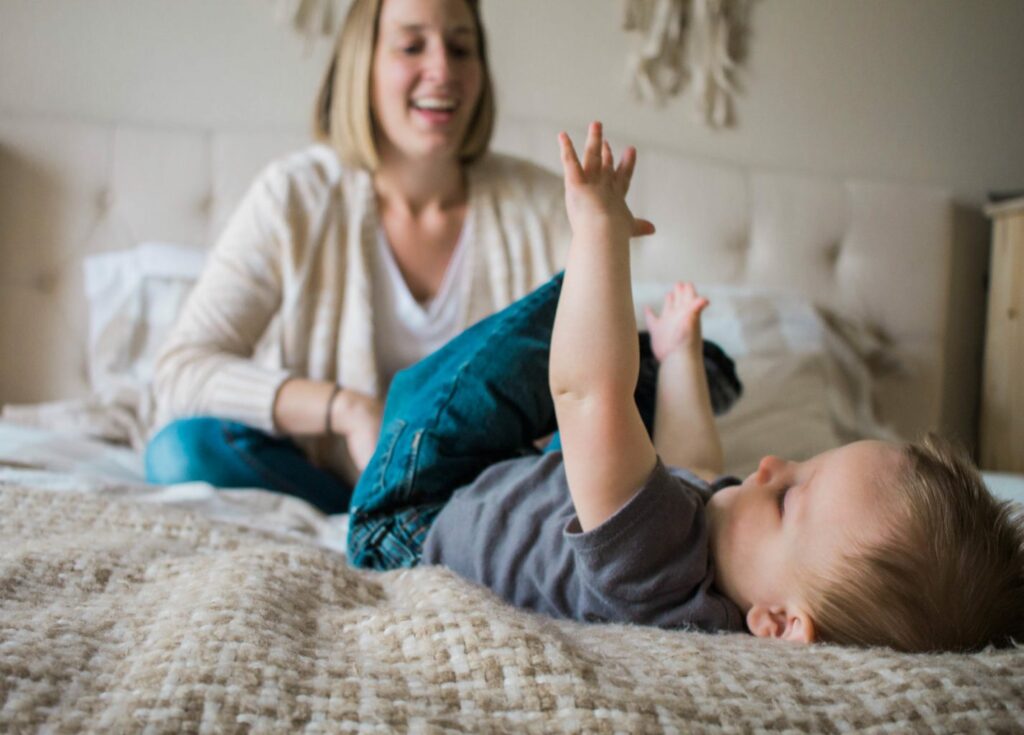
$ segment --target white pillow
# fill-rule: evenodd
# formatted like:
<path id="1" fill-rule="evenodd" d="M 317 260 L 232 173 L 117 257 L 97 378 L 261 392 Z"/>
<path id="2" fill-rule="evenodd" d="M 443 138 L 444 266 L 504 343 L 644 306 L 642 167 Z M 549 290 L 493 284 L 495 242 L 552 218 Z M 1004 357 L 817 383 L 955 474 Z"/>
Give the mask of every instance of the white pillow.
<path id="1" fill-rule="evenodd" d="M 1024 474 L 987 471 L 982 473 L 986 485 L 990 492 L 999 499 L 1013 502 L 1018 504 L 1024 512 Z"/>
<path id="2" fill-rule="evenodd" d="M 130 249 L 107 252 L 87 257 L 84 261 L 84 282 L 89 314 L 88 365 L 91 386 L 96 393 L 103 393 L 126 383 L 142 386 L 148 385 L 152 377 L 155 356 L 203 267 L 206 253 L 201 248 L 157 242 L 147 242 Z"/>
<path id="3" fill-rule="evenodd" d="M 763 456 L 771 454 L 799 461 L 853 439 L 858 420 L 870 413 L 870 386 L 864 383 L 871 376 L 853 348 L 843 349 L 850 341 L 839 336 L 814 305 L 801 296 L 735 286 L 698 286 L 698 291 L 710 300 L 702 322 L 704 337 L 718 343 L 734 360 L 745 391 L 731 411 L 717 419 L 723 443 L 727 473 L 743 477 L 753 471 Z M 633 286 L 639 326 L 643 326 L 642 312 L 644 305 L 658 308 L 672 283 L 646 283 Z"/>

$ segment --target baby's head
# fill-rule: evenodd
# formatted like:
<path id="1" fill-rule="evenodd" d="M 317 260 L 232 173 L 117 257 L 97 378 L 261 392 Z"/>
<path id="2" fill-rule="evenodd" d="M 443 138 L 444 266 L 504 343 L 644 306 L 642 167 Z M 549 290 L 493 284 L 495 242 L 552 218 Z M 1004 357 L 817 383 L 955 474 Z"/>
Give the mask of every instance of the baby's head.
<path id="1" fill-rule="evenodd" d="M 1024 549 L 1021 530 L 1007 505 L 991 497 L 971 463 L 938 439 L 905 445 L 863 440 L 795 463 L 768 456 L 742 484 L 717 492 L 708 503 L 717 587 L 744 610 L 752 634 L 805 642 L 824 641 L 856 645 L 886 645 L 902 651 L 970 650 L 1024 639 Z"/>

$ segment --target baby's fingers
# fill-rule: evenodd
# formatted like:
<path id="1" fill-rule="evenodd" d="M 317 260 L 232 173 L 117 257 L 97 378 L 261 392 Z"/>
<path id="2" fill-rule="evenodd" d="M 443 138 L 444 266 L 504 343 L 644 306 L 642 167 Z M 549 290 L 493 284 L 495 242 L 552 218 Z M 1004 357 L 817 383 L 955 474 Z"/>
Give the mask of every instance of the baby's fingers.
<path id="1" fill-rule="evenodd" d="M 673 292 L 681 301 L 684 306 L 689 309 L 698 312 L 702 310 L 709 304 L 709 299 L 699 296 L 693 283 L 680 281 L 676 283 Z"/>
<path id="2" fill-rule="evenodd" d="M 583 172 L 577 155 L 570 137 L 565 132 L 561 132 L 558 137 L 564 174 L 567 180 L 577 182 L 582 179 Z"/>
<path id="3" fill-rule="evenodd" d="M 648 332 L 653 332 L 657 327 L 660 320 L 654 311 L 650 306 L 645 306 L 643 313 Z"/>
<path id="4" fill-rule="evenodd" d="M 681 296 L 691 299 L 696 296 L 695 288 L 691 282 L 686 282 L 680 281 L 675 284 L 674 290 Z"/>
<path id="5" fill-rule="evenodd" d="M 622 154 L 616 173 L 616 178 L 623 193 L 628 192 L 636 163 L 636 149 L 629 145 Z"/>
<path id="6" fill-rule="evenodd" d="M 640 237 L 652 235 L 656 231 L 655 226 L 651 221 L 640 218 L 634 218 L 632 228 L 631 237 Z"/>
<path id="7" fill-rule="evenodd" d="M 688 301 L 698 298 L 698 294 L 694 285 L 692 282 L 686 282 L 680 281 L 675 284 L 674 290 L 679 296 L 683 297 Z"/>
<path id="8" fill-rule="evenodd" d="M 582 163 L 584 172 L 595 172 L 599 169 L 601 161 L 602 137 L 602 128 L 601 123 L 594 121 L 589 127 Z"/>

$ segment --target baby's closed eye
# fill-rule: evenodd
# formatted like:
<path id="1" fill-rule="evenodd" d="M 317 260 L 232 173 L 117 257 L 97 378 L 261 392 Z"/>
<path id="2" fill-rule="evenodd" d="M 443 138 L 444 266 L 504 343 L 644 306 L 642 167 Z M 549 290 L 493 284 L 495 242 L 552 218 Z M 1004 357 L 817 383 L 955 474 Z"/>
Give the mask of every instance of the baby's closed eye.
<path id="1" fill-rule="evenodd" d="M 784 515 L 785 511 L 785 501 L 789 491 L 791 487 L 790 485 L 786 485 L 778 492 L 777 497 L 777 504 L 779 509 L 780 515 Z"/>

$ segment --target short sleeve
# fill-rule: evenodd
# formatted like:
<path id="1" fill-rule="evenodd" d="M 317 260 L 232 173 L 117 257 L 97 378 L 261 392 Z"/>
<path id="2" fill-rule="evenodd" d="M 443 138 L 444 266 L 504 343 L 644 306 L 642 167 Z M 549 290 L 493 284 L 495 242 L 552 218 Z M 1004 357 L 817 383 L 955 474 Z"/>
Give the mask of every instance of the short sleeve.
<path id="1" fill-rule="evenodd" d="M 574 550 L 583 584 L 591 593 L 613 605 L 642 606 L 668 604 L 689 599 L 699 593 L 709 573 L 710 561 L 708 546 L 709 539 L 703 499 L 698 491 L 670 473 L 659 459 L 646 481 L 630 501 L 601 525 L 587 532 L 580 532 L 578 522 L 574 517 L 565 530 L 566 540 Z"/>

